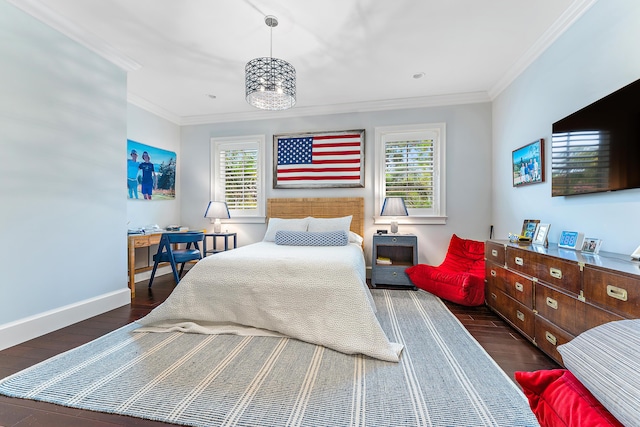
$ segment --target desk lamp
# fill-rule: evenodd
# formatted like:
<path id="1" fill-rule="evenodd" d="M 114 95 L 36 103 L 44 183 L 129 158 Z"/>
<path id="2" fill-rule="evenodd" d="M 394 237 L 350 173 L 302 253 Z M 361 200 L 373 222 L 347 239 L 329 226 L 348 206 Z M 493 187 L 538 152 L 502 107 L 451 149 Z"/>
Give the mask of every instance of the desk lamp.
<path id="1" fill-rule="evenodd" d="M 393 217 L 390 223 L 390 231 L 394 234 L 398 232 L 398 223 L 396 217 L 401 216 L 408 216 L 408 212 L 402 197 L 386 197 L 383 204 L 380 216 L 389 216 Z"/>
<path id="2" fill-rule="evenodd" d="M 230 218 L 228 207 L 226 202 L 218 201 L 210 201 L 206 210 L 204 217 L 209 218 L 214 218 L 214 233 L 221 233 L 221 224 L 220 219 L 226 219 Z"/>

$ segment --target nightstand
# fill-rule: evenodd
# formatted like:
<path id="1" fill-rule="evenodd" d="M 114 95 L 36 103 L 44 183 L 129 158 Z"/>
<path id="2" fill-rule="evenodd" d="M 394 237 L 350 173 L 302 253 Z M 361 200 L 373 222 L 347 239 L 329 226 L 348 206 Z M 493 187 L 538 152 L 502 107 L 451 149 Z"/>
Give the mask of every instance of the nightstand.
<path id="1" fill-rule="evenodd" d="M 205 233 L 203 243 L 203 256 L 205 257 L 209 254 L 214 254 L 220 252 L 226 251 L 237 247 L 237 233 Z M 219 237 L 224 239 L 224 244 L 223 249 L 217 249 L 217 240 Z M 213 249 L 207 250 L 207 238 L 213 238 Z M 233 236 L 233 248 L 230 248 L 229 243 L 229 238 Z"/>
<path id="2" fill-rule="evenodd" d="M 412 234 L 375 234 L 373 237 L 373 249 L 372 272 L 371 283 L 374 288 L 378 285 L 384 284 L 385 285 L 403 287 L 412 287 L 416 289 L 405 272 L 406 268 L 417 264 L 418 260 L 417 245 L 417 236 Z"/>

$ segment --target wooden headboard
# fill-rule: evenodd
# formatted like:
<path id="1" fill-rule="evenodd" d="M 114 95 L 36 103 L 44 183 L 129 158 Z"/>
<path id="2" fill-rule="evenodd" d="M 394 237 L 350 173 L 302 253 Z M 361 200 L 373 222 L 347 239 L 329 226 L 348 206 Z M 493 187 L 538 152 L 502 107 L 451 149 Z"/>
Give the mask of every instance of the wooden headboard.
<path id="1" fill-rule="evenodd" d="M 267 200 L 267 218 L 303 218 L 309 216 L 320 218 L 331 218 L 352 215 L 351 230 L 361 236 L 364 236 L 364 198 L 358 197 L 352 198 L 272 198 Z"/>

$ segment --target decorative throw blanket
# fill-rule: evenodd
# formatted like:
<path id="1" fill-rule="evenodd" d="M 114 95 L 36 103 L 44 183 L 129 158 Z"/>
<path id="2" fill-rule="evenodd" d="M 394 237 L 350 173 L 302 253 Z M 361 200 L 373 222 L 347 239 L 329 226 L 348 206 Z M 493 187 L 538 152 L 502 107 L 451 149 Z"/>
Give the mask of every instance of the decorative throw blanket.
<path id="1" fill-rule="evenodd" d="M 403 345 L 389 342 L 375 315 L 375 306 L 365 280 L 365 263 L 361 247 L 355 244 L 327 247 L 305 246 L 283 246 L 270 242 L 262 242 L 207 257 L 199 262 L 188 272 L 165 302 L 139 321 L 139 332 L 162 332 L 179 331 L 204 334 L 235 333 L 241 335 L 281 335 L 324 346 L 348 354 L 364 354 L 381 360 L 398 362 Z"/>

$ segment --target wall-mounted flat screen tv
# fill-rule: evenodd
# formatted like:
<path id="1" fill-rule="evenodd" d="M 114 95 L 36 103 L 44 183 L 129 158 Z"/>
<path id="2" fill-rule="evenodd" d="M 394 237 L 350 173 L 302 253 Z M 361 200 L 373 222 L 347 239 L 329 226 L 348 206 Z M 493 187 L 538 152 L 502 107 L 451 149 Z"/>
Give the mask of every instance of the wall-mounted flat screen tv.
<path id="1" fill-rule="evenodd" d="M 552 196 L 563 196 L 640 188 L 640 79 L 562 119 L 553 124 L 552 133 Z"/>

